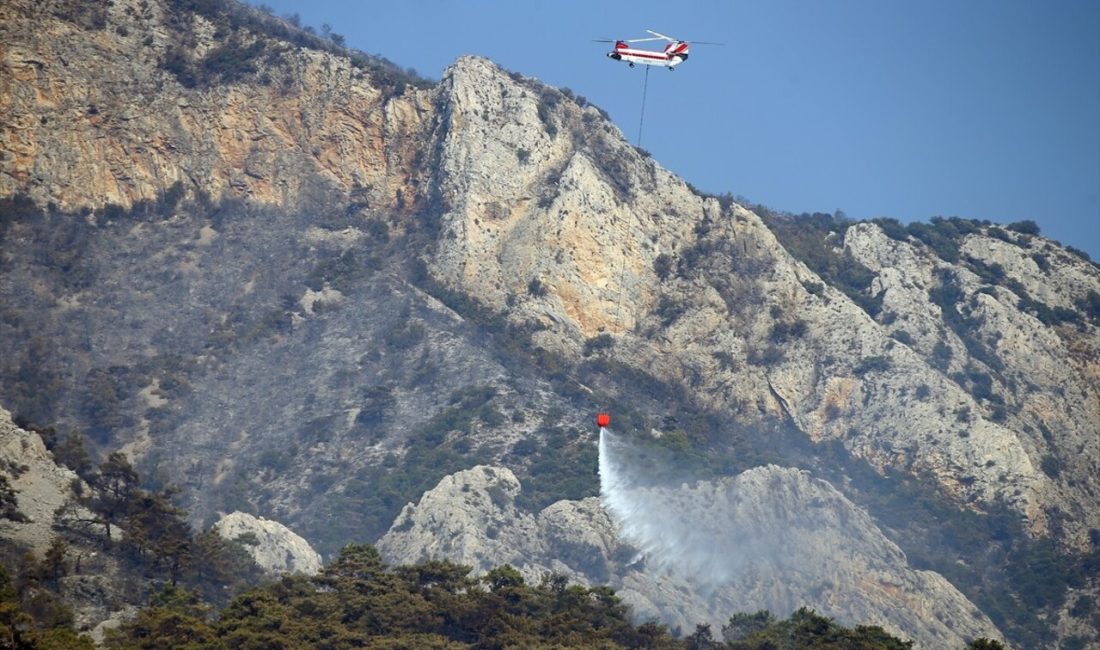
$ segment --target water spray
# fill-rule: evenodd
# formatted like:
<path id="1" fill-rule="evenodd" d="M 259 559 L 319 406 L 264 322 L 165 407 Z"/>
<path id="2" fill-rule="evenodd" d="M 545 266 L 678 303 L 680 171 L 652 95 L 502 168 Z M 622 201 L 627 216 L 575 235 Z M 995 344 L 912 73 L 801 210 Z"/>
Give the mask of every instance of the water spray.
<path id="1" fill-rule="evenodd" d="M 648 567 L 690 578 L 703 588 L 726 584 L 746 568 L 746 549 L 737 540 L 727 503 L 728 496 L 710 482 L 678 481 L 670 479 L 677 470 L 658 447 L 631 443 L 601 425 L 599 441 L 598 462 L 601 502 L 616 525 L 623 540 L 639 549 Z"/>

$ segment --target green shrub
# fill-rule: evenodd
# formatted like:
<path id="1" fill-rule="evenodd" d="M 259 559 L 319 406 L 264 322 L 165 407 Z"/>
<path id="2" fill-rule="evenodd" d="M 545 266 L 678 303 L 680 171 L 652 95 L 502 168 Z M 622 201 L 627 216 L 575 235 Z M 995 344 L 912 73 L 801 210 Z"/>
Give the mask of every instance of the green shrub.
<path id="1" fill-rule="evenodd" d="M 860 360 L 853 370 L 854 375 L 862 377 L 871 372 L 886 372 L 893 366 L 890 357 L 880 355 L 878 356 L 866 357 Z"/>
<path id="2" fill-rule="evenodd" d="M 1077 618 L 1084 618 L 1090 615 L 1095 610 L 1095 600 L 1090 596 L 1086 594 L 1078 596 L 1078 597 L 1070 610 L 1071 615 Z"/>
<path id="3" fill-rule="evenodd" d="M 661 252 L 654 261 L 654 270 L 659 279 L 663 281 L 667 279 L 671 273 L 673 266 L 673 260 L 671 256 Z"/>
<path id="4" fill-rule="evenodd" d="M 780 322 L 774 323 L 770 329 L 769 336 L 770 342 L 774 344 L 782 344 L 802 337 L 806 334 L 808 327 L 806 321 L 800 319 L 790 322 Z"/>
<path id="5" fill-rule="evenodd" d="M 855 259 L 847 249 L 838 251 L 832 238 L 843 235 L 852 222 L 845 218 L 823 213 L 804 214 L 796 216 L 775 213 L 770 211 L 757 211 L 783 246 L 790 254 L 804 263 L 822 279 L 839 289 L 872 317 L 876 316 L 881 308 L 882 295 L 871 296 L 869 291 L 876 274 Z"/>
<path id="6" fill-rule="evenodd" d="M 1012 244 L 1017 244 L 1016 240 L 1005 230 L 999 227 L 993 226 L 986 229 L 987 235 L 996 239 Z"/>
<path id="7" fill-rule="evenodd" d="M 602 333 L 598 335 L 587 339 L 584 345 L 582 356 L 588 357 L 595 353 L 611 349 L 614 345 L 614 339 L 609 333 Z"/>
<path id="8" fill-rule="evenodd" d="M 908 346 L 912 346 L 914 344 L 914 340 L 907 330 L 898 330 L 890 334 L 892 338 Z"/>
<path id="9" fill-rule="evenodd" d="M 960 256 L 958 244 L 955 238 L 957 233 L 950 221 L 940 220 L 930 225 L 918 222 L 912 222 L 907 227 L 907 232 L 915 238 L 921 241 L 934 251 L 939 257 L 945 261 L 953 264 L 959 262 Z"/>
<path id="10" fill-rule="evenodd" d="M 1072 246 L 1066 246 L 1065 248 L 1067 252 L 1087 262 L 1091 262 L 1091 258 L 1089 254 L 1085 251 Z"/>
<path id="11" fill-rule="evenodd" d="M 816 296 L 823 296 L 825 284 L 811 281 L 805 280 L 802 283 L 807 292 Z"/>
<path id="12" fill-rule="evenodd" d="M 1090 290 L 1085 297 L 1076 302 L 1078 309 L 1082 311 L 1087 319 L 1095 323 L 1100 323 L 1100 293 Z"/>
<path id="13" fill-rule="evenodd" d="M 1040 234 L 1040 228 L 1036 222 L 1032 220 L 1024 220 L 1011 223 L 1006 227 L 1010 230 L 1023 234 L 1036 236 Z"/>
<path id="14" fill-rule="evenodd" d="M 530 280 L 527 287 L 528 294 L 534 297 L 543 297 L 549 293 L 549 289 L 543 284 L 539 278 L 535 277 Z"/>
<path id="15" fill-rule="evenodd" d="M 678 320 L 687 311 L 687 305 L 670 296 L 664 295 L 659 300 L 655 312 L 664 327 L 668 327 Z"/>
<path id="16" fill-rule="evenodd" d="M 1043 472 L 1049 477 L 1053 479 L 1059 478 L 1062 468 L 1062 463 L 1057 457 L 1052 454 L 1047 454 L 1042 457 L 1040 465 Z"/>
<path id="17" fill-rule="evenodd" d="M 1048 258 L 1044 253 L 1036 252 L 1030 256 L 1040 270 L 1044 272 L 1049 272 L 1051 268 L 1051 265 Z"/>
<path id="18" fill-rule="evenodd" d="M 785 353 L 783 349 L 773 344 L 769 344 L 762 347 L 754 347 L 748 352 L 747 361 L 752 365 L 763 367 L 773 367 L 781 363 L 785 360 Z"/>
<path id="19" fill-rule="evenodd" d="M 879 226 L 885 235 L 891 239 L 899 241 L 907 241 L 909 234 L 905 226 L 896 219 L 890 218 L 878 218 L 871 221 Z"/>

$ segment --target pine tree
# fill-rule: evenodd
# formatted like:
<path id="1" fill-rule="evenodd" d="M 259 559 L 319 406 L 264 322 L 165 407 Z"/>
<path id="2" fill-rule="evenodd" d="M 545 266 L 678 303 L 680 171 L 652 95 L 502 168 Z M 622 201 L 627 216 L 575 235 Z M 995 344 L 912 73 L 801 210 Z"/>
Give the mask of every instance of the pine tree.
<path id="1" fill-rule="evenodd" d="M 112 539 L 112 525 L 119 525 L 132 511 L 135 495 L 138 490 L 138 475 L 122 452 L 112 452 L 100 466 L 98 473 L 90 480 L 95 493 L 82 504 L 101 516 L 100 523 L 104 525 L 108 545 Z"/>

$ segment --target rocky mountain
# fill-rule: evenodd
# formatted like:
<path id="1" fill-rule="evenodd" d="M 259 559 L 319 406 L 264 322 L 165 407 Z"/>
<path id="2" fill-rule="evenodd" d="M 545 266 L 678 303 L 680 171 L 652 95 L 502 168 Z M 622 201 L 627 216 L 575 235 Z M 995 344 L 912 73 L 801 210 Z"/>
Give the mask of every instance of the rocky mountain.
<path id="1" fill-rule="evenodd" d="M 861 522 L 868 556 L 834 555 L 839 586 L 886 577 L 916 603 L 950 582 L 1016 644 L 1033 645 L 1089 636 L 1098 586 L 1079 569 L 1100 551 L 1100 269 L 1032 227 L 947 218 L 927 224 L 855 223 L 828 214 L 799 217 L 700 193 L 631 146 L 600 108 L 473 56 L 457 60 L 435 84 L 297 29 L 260 11 L 226 2 L 7 0 L 0 10 L 0 402 L 25 421 L 83 432 L 99 453 L 124 449 L 153 486 L 178 485 L 195 520 L 210 523 L 232 510 L 280 520 L 328 555 L 349 541 L 371 541 L 412 521 L 401 509 L 433 487 L 459 471 L 487 464 L 522 481 L 497 535 L 534 539 L 551 503 L 581 502 L 596 523 L 596 449 L 588 422 L 595 408 L 612 408 L 621 433 L 678 452 L 707 490 L 725 491 L 770 472 Z M 932 607 L 917 622 L 893 605 L 867 609 L 868 590 L 815 591 L 812 572 L 785 594 L 729 603 L 807 604 L 856 620 L 864 613 L 910 633 L 947 634 Z M 488 557 L 601 579 L 561 558 L 513 556 L 503 541 Z M 984 631 L 988 621 L 952 595 L 952 625 Z M 436 539 L 410 548 L 458 554 Z M 792 504 L 786 523 L 814 511 Z"/>
<path id="2" fill-rule="evenodd" d="M 532 515 L 514 504 L 522 486 L 508 469 L 479 466 L 447 477 L 414 504 L 407 505 L 378 546 L 390 562 L 412 564 L 432 558 L 446 558 L 485 571 L 505 563 L 517 567 L 533 584 L 552 572 L 582 584 L 610 584 L 641 618 L 667 621 L 672 627 L 690 630 L 701 621 L 718 631 L 734 611 L 792 611 L 806 602 L 814 602 L 820 613 L 843 620 L 850 618 L 882 626 L 895 635 L 917 640 L 922 647 L 963 647 L 971 638 L 1000 636 L 995 626 L 940 574 L 908 568 L 904 554 L 879 531 L 871 519 L 827 483 L 796 469 L 761 466 L 731 478 L 666 488 L 639 488 L 629 493 L 558 502 Z M 633 539 L 608 516 L 608 496 L 628 499 L 644 504 L 646 525 L 665 529 L 659 536 L 644 530 Z M 642 523 L 636 515 L 630 523 Z"/>

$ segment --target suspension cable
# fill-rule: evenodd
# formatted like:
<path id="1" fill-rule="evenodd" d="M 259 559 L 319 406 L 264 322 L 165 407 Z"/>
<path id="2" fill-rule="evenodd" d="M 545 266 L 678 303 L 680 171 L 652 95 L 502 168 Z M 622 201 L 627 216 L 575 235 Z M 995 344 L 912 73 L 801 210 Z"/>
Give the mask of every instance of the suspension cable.
<path id="1" fill-rule="evenodd" d="M 644 123 L 645 110 L 648 81 L 648 74 L 651 66 L 645 64 L 645 74 L 643 88 L 643 95 L 641 107 L 641 114 L 639 124 L 638 134 L 636 146 L 640 147 L 641 145 L 642 131 Z"/>

